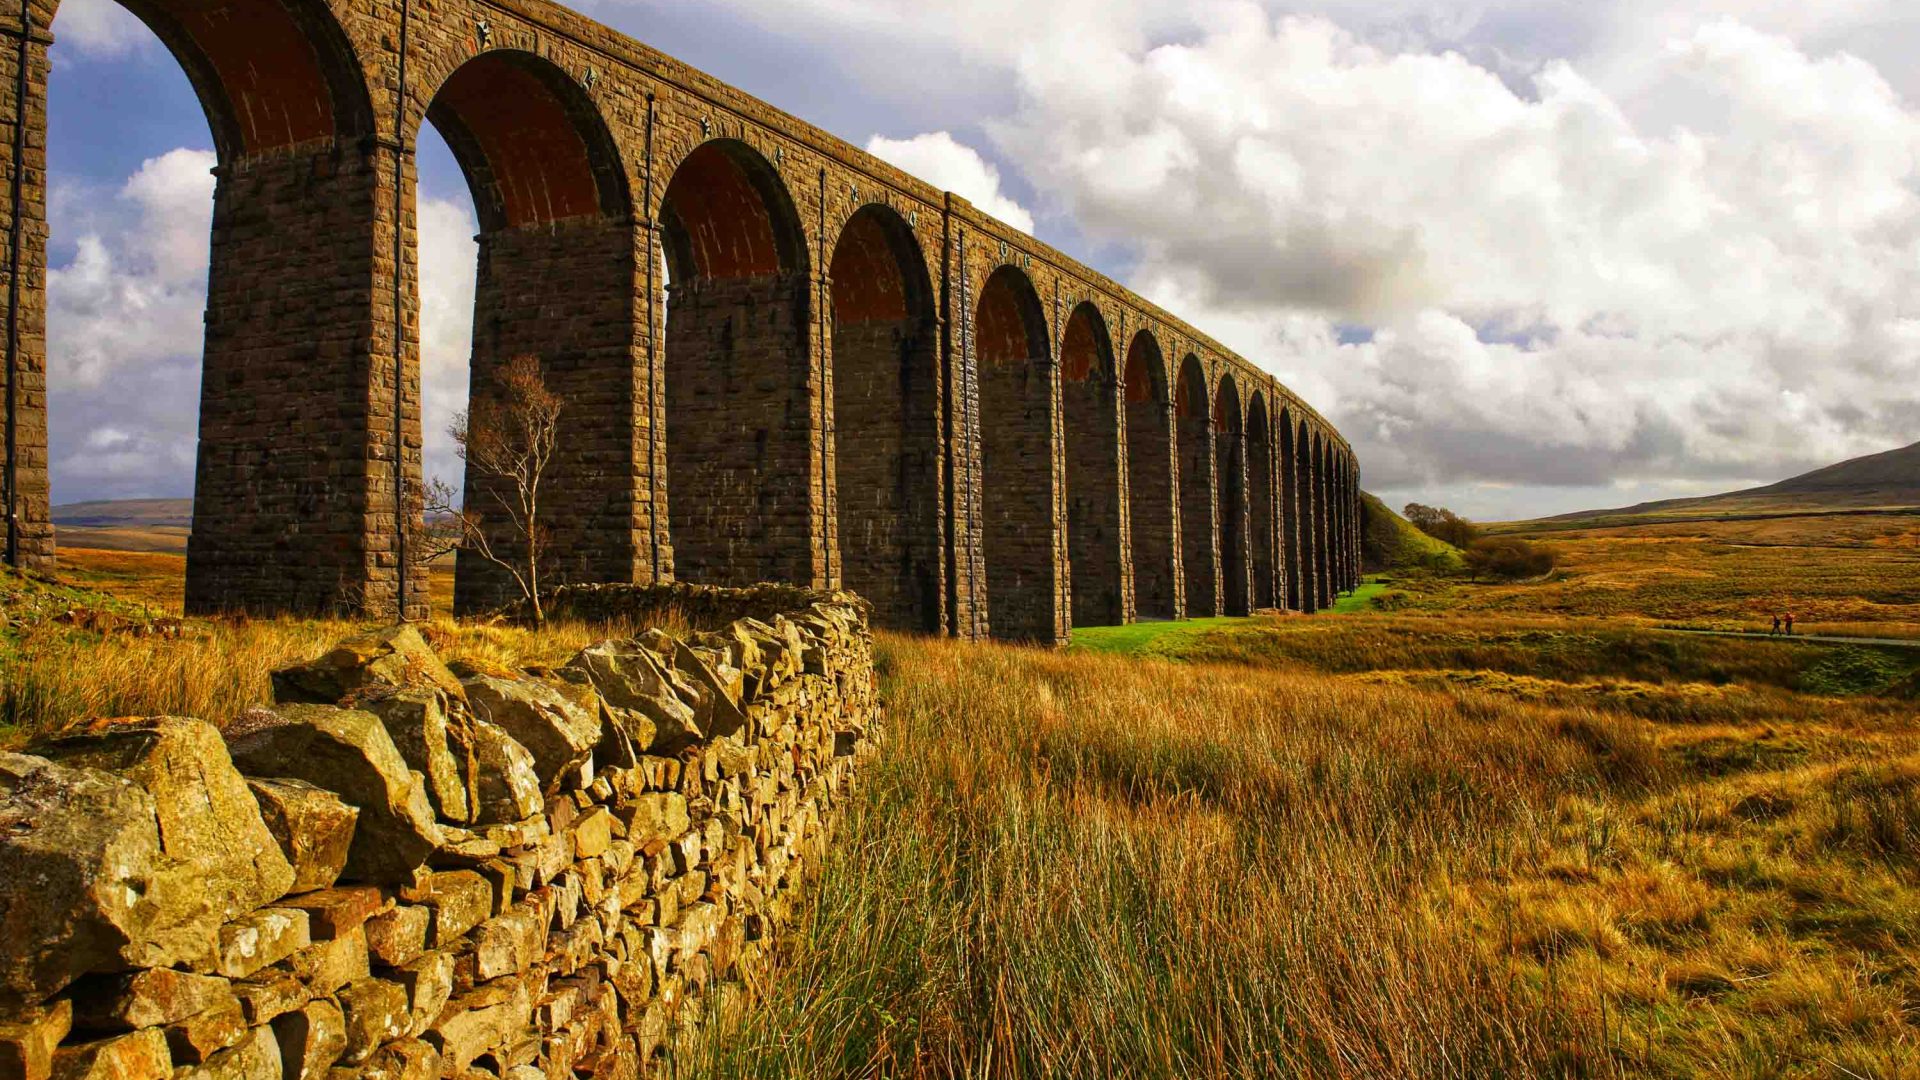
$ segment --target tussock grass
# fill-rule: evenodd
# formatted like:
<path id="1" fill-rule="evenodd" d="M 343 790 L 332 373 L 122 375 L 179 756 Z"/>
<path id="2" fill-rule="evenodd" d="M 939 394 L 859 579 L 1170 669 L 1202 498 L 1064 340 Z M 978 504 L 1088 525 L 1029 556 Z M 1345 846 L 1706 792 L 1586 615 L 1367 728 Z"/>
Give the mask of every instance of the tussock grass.
<path id="1" fill-rule="evenodd" d="M 1800 707 L 1791 725 L 1686 715 L 1650 719 L 1624 703 L 1665 689 L 1656 681 L 1600 695 L 1512 694 L 1471 682 L 1408 683 L 1246 663 L 1220 665 L 885 638 L 889 744 L 848 809 L 827 865 L 756 1006 L 705 1044 L 687 1074 L 719 1077 L 962 1076 L 1905 1076 L 1920 1068 L 1912 1004 L 1920 995 L 1913 955 L 1920 929 L 1920 742 L 1910 716 L 1851 698 L 1814 713 L 1785 689 L 1680 686 L 1691 697 L 1736 693 Z"/>

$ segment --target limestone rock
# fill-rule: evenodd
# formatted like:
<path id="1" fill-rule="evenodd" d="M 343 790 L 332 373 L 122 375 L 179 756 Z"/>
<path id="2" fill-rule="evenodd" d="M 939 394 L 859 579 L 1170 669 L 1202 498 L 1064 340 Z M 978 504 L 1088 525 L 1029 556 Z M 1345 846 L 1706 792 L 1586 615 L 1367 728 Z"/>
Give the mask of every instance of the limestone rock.
<path id="1" fill-rule="evenodd" d="M 358 693 L 387 688 L 434 687 L 457 699 L 463 696 L 458 682 L 412 625 L 397 625 L 345 640 L 315 660 L 274 671 L 272 678 L 275 700 L 281 704 L 337 704 Z"/>
<path id="2" fill-rule="evenodd" d="M 333 793 L 297 779 L 249 777 L 247 783 L 269 831 L 295 871 L 289 892 L 304 892 L 331 887 L 344 869 L 360 812 Z"/>
<path id="3" fill-rule="evenodd" d="M 0 1020 L 0 1076 L 25 1080 L 46 1080 L 50 1076 L 55 1049 L 72 1028 L 73 1012 L 71 1001 L 61 999 L 43 1006 L 31 1007 Z"/>
<path id="4" fill-rule="evenodd" d="M 450 998 L 454 987 L 455 956 L 451 951 L 435 951 L 423 955 L 393 972 L 393 978 L 406 991 L 409 1017 L 407 1034 L 417 1037 L 436 1021 Z"/>
<path id="5" fill-rule="evenodd" d="M 248 1035 L 250 1030 L 238 1000 L 230 996 L 221 1003 L 168 1025 L 165 1033 L 175 1065 L 203 1063 L 219 1052 L 237 1044 Z"/>
<path id="6" fill-rule="evenodd" d="M 283 1074 L 283 1065 L 277 1042 L 270 1028 L 260 1027 L 251 1029 L 243 1040 L 236 1045 L 213 1056 L 198 1066 L 184 1067 L 174 1074 L 174 1080 L 280 1080 Z"/>
<path id="7" fill-rule="evenodd" d="M 325 995 L 350 982 L 366 977 L 369 972 L 369 956 L 366 933 L 363 926 L 328 941 L 315 943 L 289 956 L 285 965 L 314 995 Z"/>
<path id="8" fill-rule="evenodd" d="M 364 928 L 370 957 L 381 965 L 399 967 L 418 957 L 426 950 L 433 920 L 433 909 L 423 906 L 401 904 L 370 919 Z"/>
<path id="9" fill-rule="evenodd" d="M 438 1050 L 419 1038 L 406 1038 L 390 1042 L 380 1048 L 360 1070 L 359 1075 L 367 1080 L 435 1080 L 442 1076 L 442 1058 Z"/>
<path id="10" fill-rule="evenodd" d="M 361 885 L 329 888 L 283 899 L 279 906 L 300 909 L 309 915 L 311 940 L 318 941 L 330 940 L 344 935 L 358 928 L 386 905 L 386 899 L 379 888 Z"/>
<path id="11" fill-rule="evenodd" d="M 475 823 L 479 825 L 507 824 L 522 821 L 539 812 L 542 805 L 540 786 L 532 755 L 505 731 L 485 721 L 475 721 L 473 728 L 473 811 Z"/>
<path id="12" fill-rule="evenodd" d="M 447 695 L 438 689 L 406 688 L 370 698 L 363 706 L 379 717 L 408 765 L 424 777 L 435 809 L 443 820 L 464 823 L 472 821 L 465 764 L 471 754 L 470 724 L 463 710 L 449 710 Z"/>
<path id="13" fill-rule="evenodd" d="M 251 912 L 221 927 L 218 934 L 218 945 L 214 965 L 219 974 L 231 979 L 247 977 L 307 947 L 310 941 L 309 915 L 299 909 L 272 907 Z"/>
<path id="14" fill-rule="evenodd" d="M 346 1042 L 342 1060 L 349 1064 L 364 1063 L 382 1043 L 402 1036 L 407 1030 L 410 1018 L 405 990 L 399 984 L 375 977 L 366 977 L 349 984 L 337 996 L 344 1020 Z"/>
<path id="15" fill-rule="evenodd" d="M 316 1080 L 324 1077 L 344 1051 L 347 1044 L 342 1010 L 330 999 L 318 999 L 297 1010 L 284 1014 L 273 1021 L 272 1028 L 287 1080 Z"/>
<path id="16" fill-rule="evenodd" d="M 294 705 L 281 710 L 278 722 L 269 722 L 240 735 L 230 748 L 239 767 L 257 776 L 291 776 L 335 793 L 360 810 L 343 875 L 349 879 L 382 883 L 408 880 L 439 843 L 440 835 L 423 783 L 408 767 L 377 717 L 364 711 L 317 705 Z"/>
<path id="17" fill-rule="evenodd" d="M 550 683 L 532 679 L 510 680 L 478 674 L 463 684 L 477 716 L 503 730 L 531 753 L 541 789 L 552 791 L 560 777 L 583 764 L 601 737 L 598 707 L 589 692 L 581 702 Z"/>
<path id="18" fill-rule="evenodd" d="M 162 852 L 154 798 L 134 783 L 96 770 L 70 767 L 32 756 L 0 753 L 0 942 L 0 996 L 41 1001 L 89 970 L 130 966 L 166 966 L 207 956 L 220 918 L 175 875 Z"/>
<path id="19" fill-rule="evenodd" d="M 471 869 L 432 873 L 412 888 L 402 890 L 401 899 L 426 906 L 434 913 L 430 937 L 434 948 L 447 948 L 490 915 L 493 904 L 493 888 L 483 876 Z"/>
<path id="20" fill-rule="evenodd" d="M 655 651 L 636 640 L 603 642 L 581 650 L 565 668 L 585 680 L 613 710 L 630 710 L 654 725 L 652 736 L 643 742 L 637 726 L 633 732 L 635 749 L 642 751 L 695 738 L 700 734 L 694 709 L 687 700 L 692 695 Z"/>
<path id="21" fill-rule="evenodd" d="M 173 1063 L 165 1036 L 159 1029 L 149 1028 L 138 1031 L 74 1045 L 62 1046 L 54 1051 L 52 1074 L 54 1080 L 168 1080 L 173 1071 Z"/>
<path id="22" fill-rule="evenodd" d="M 81 1029 L 95 1031 L 124 1031 L 171 1024 L 236 999 L 230 982 L 225 978 L 164 968 L 147 968 L 129 973 L 90 975 L 75 983 L 71 997 L 77 1004 L 73 1022 Z"/>
<path id="23" fill-rule="evenodd" d="M 163 852 L 183 865 L 213 902 L 219 919 L 226 920 L 280 897 L 293 885 L 294 871 L 265 824 L 241 774 L 234 768 L 218 731 L 201 720 L 159 717 L 54 740 L 39 750 L 50 759 L 114 773 L 142 786 L 154 799 Z"/>
<path id="24" fill-rule="evenodd" d="M 733 734 L 745 727 L 746 717 L 741 707 L 744 691 L 744 677 L 739 669 L 726 662 L 726 654 L 723 650 L 692 647 L 683 642 L 675 642 L 674 667 L 693 682 L 699 692 L 699 699 L 695 704 L 697 724 L 704 738 L 713 739 Z"/>

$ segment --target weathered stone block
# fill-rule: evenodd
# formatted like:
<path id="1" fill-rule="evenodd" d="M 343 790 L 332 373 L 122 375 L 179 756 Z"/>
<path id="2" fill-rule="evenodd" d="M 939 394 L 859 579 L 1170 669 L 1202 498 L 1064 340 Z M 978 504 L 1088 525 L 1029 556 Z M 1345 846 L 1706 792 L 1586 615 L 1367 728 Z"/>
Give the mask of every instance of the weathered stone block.
<path id="1" fill-rule="evenodd" d="M 369 697 L 362 707 L 379 716 L 407 764 L 424 777 L 433 805 L 443 820 L 464 824 L 472 820 L 467 777 L 463 764 L 471 752 L 470 724 L 464 708 L 449 711 L 446 694 L 438 689 L 412 688 Z"/>
<path id="2" fill-rule="evenodd" d="M 436 951 L 425 954 L 392 972 L 391 978 L 405 989 L 409 1017 L 407 1035 L 418 1037 L 437 1020 L 452 994 L 454 987 L 455 956 L 451 951 Z"/>
<path id="3" fill-rule="evenodd" d="M 274 907 L 249 913 L 219 928 L 213 970 L 230 979 L 244 978 L 307 947 L 310 941 L 309 918 L 306 912 L 296 909 Z"/>
<path id="4" fill-rule="evenodd" d="M 272 678 L 275 700 L 282 704 L 338 704 L 353 694 L 375 689 L 436 688 L 456 698 L 463 696 L 458 680 L 445 667 L 413 626 L 400 624 L 343 641 L 315 660 L 274 671 Z"/>
<path id="5" fill-rule="evenodd" d="M 279 906 L 306 911 L 309 917 L 310 935 L 314 941 L 330 940 L 358 928 L 386 905 L 387 900 L 377 887 L 362 885 L 327 888 L 283 899 Z"/>
<path id="6" fill-rule="evenodd" d="M 373 960 L 385 966 L 394 967 L 403 965 L 418 957 L 427 949 L 434 916 L 433 910 L 424 906 L 401 904 L 370 919 L 365 927 L 368 950 Z"/>
<path id="7" fill-rule="evenodd" d="M 0 951 L 0 995 L 34 1001 L 43 1000 L 85 971 L 114 966 L 163 966 L 200 959 L 210 953 L 219 915 L 162 854 L 154 798 L 136 784 L 96 770 L 70 767 L 27 755 L 0 754 L 0 932 L 10 947 Z"/>
<path id="8" fill-rule="evenodd" d="M 253 778 L 246 780 L 269 831 L 294 870 L 290 892 L 305 892 L 332 886 L 345 868 L 360 810 L 344 802 L 335 794 L 295 778 Z"/>
<path id="9" fill-rule="evenodd" d="M 406 1032 L 409 1018 L 406 992 L 399 984 L 382 979 L 367 977 L 352 982 L 338 993 L 337 998 L 343 1017 L 346 1040 L 341 1060 L 349 1064 L 363 1064 L 382 1043 L 401 1037 Z"/>
<path id="10" fill-rule="evenodd" d="M 573 828 L 575 857 L 581 859 L 594 859 L 606 852 L 613 840 L 613 815 L 606 808 L 597 806 L 589 810 L 575 821 Z"/>
<path id="11" fill-rule="evenodd" d="M 165 1035 L 159 1029 L 150 1028 L 84 1043 L 59 1047 L 54 1051 L 52 1073 L 54 1080 L 168 1080 L 173 1070 L 173 1063 Z"/>
<path id="12" fill-rule="evenodd" d="M 484 922 L 474 936 L 473 949 L 476 982 L 487 982 L 497 978 L 522 972 L 543 956 L 546 949 L 546 914 L 539 906 L 523 902 L 507 912 Z"/>
<path id="13" fill-rule="evenodd" d="M 232 991 L 241 1004 L 248 1023 L 256 1027 L 270 1022 L 277 1017 L 304 1005 L 314 997 L 313 992 L 299 978 L 289 971 L 269 969 L 249 979 L 232 983 Z"/>
<path id="14" fill-rule="evenodd" d="M 342 1011 L 332 1000 L 321 999 L 309 1003 L 300 1009 L 280 1016 L 272 1023 L 272 1031 L 278 1046 L 286 1080 L 317 1080 L 324 1077 L 345 1050 L 346 1036 Z"/>
<path id="15" fill-rule="evenodd" d="M 472 732 L 473 758 L 473 821 L 479 825 L 499 825 L 517 823 L 539 814 L 542 806 L 541 787 L 532 754 L 501 728 L 483 721 L 475 721 Z"/>
<path id="16" fill-rule="evenodd" d="M 238 1000 L 229 995 L 225 1000 L 212 1007 L 168 1025 L 164 1030 L 175 1065 L 203 1063 L 218 1052 L 233 1046 L 249 1035 L 250 1029 Z"/>
<path id="17" fill-rule="evenodd" d="M 552 791 L 560 778 L 585 762 L 601 736 L 598 703 L 591 691 L 580 688 L 564 688 L 534 679 L 509 680 L 482 675 L 468 679 L 463 685 L 477 717 L 502 729 L 532 755 L 535 772 L 543 791 Z"/>
<path id="18" fill-rule="evenodd" d="M 229 919 L 279 897 L 293 885 L 294 871 L 270 833 L 245 782 L 229 758 L 217 729 L 199 720 L 159 717 L 138 722 L 119 724 L 49 742 L 40 751 L 51 759 L 114 773 L 142 786 L 153 797 L 164 853 L 189 867 L 221 919 Z"/>
<path id="19" fill-rule="evenodd" d="M 352 981 L 367 977 L 370 970 L 365 928 L 357 928 L 331 940 L 314 944 L 288 957 L 284 965 L 316 995 L 325 995 Z"/>
<path id="20" fill-rule="evenodd" d="M 253 775 L 292 776 L 333 792 L 361 810 L 344 873 L 348 879 L 379 882 L 407 881 L 438 844 L 441 837 L 422 783 L 406 764 L 378 719 L 368 712 L 320 705 L 294 705 L 283 709 L 278 719 L 240 733 L 231 745 L 235 762 Z"/>
<path id="21" fill-rule="evenodd" d="M 474 871 L 460 870 L 431 873 L 422 878 L 419 884 L 401 891 L 401 900 L 426 906 L 433 914 L 430 942 L 434 948 L 447 948 L 490 915 L 494 892 L 484 877 Z"/>
<path id="22" fill-rule="evenodd" d="M 202 1064 L 181 1069 L 174 1074 L 174 1080 L 281 1080 L 283 1066 L 278 1044 L 271 1029 L 264 1027 L 252 1028 L 241 1042 L 231 1048 L 214 1055 Z"/>
<path id="23" fill-rule="evenodd" d="M 90 975 L 75 983 L 70 994 L 76 1006 L 73 1017 L 75 1026 L 88 1031 L 124 1031 L 170 1024 L 234 1000 L 233 986 L 227 978 L 155 967 L 129 973 Z"/>
<path id="24" fill-rule="evenodd" d="M 55 1049 L 72 1028 L 73 1010 L 71 1001 L 61 999 L 43 1006 L 29 1007 L 0 1020 L 0 1076 L 22 1080 L 47 1080 L 51 1073 Z"/>

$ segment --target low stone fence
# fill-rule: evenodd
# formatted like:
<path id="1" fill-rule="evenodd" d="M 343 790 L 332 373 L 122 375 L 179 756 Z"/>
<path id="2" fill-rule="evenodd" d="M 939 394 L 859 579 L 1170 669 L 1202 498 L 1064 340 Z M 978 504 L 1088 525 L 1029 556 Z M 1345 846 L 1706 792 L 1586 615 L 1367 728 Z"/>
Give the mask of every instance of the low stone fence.
<path id="1" fill-rule="evenodd" d="M 830 814 L 869 748 L 878 705 L 865 607 L 850 598 L 792 591 L 792 607 L 675 638 L 658 631 L 594 645 L 555 671 L 451 671 L 408 626 L 347 641 L 316 661 L 274 673 L 275 708 L 255 710 L 223 732 L 197 720 L 171 717 L 105 722 L 0 759 L 0 1078 L 218 1079 L 638 1076 L 713 1009 L 739 999 L 741 970 L 764 954 L 790 909 L 802 870 L 818 864 Z M 760 603 L 750 590 L 681 590 L 707 612 Z"/>

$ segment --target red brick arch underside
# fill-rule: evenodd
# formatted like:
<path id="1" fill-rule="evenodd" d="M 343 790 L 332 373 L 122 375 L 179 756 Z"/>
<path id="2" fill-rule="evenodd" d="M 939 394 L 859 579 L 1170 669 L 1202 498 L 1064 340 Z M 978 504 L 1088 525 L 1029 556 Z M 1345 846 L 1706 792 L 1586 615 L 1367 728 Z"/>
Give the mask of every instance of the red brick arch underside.
<path id="1" fill-rule="evenodd" d="M 611 135 L 584 91 L 563 71 L 543 58 L 519 51 L 499 50 L 480 54 L 459 67 L 438 89 L 427 117 L 443 135 L 469 181 L 482 230 L 486 232 L 598 215 L 624 217 L 629 203 L 623 173 Z"/>
<path id="2" fill-rule="evenodd" d="M 1002 266 L 992 273 L 982 289 L 976 311 L 975 341 L 976 355 L 982 369 L 1048 356 L 1045 317 L 1037 294 L 1028 278 L 1014 267 Z"/>
<path id="3" fill-rule="evenodd" d="M 123 5 L 158 36 L 184 68 L 206 113 L 222 162 L 329 138 L 365 135 L 371 130 L 372 114 L 365 83 L 346 37 L 325 5 L 313 0 L 122 0 Z"/>
<path id="4" fill-rule="evenodd" d="M 679 164 L 668 187 L 662 209 L 666 256 L 673 280 L 744 278 L 801 272 L 805 269 L 804 243 L 797 213 L 775 169 L 751 147 L 734 140 L 716 140 L 700 145 Z"/>
<path id="5" fill-rule="evenodd" d="M 1130 404 L 1166 401 L 1166 376 L 1164 362 L 1157 342 L 1149 331 L 1143 330 L 1137 333 L 1129 346 L 1125 376 L 1125 399 Z"/>
<path id="6" fill-rule="evenodd" d="M 834 318 L 837 324 L 852 325 L 932 316 L 932 297 L 924 262 L 910 230 L 896 212 L 878 204 L 865 206 L 849 219 L 836 244 L 830 264 Z"/>
<path id="7" fill-rule="evenodd" d="M 1110 380 L 1113 367 L 1111 345 L 1105 322 L 1091 303 L 1082 303 L 1074 309 L 1062 338 L 1062 377 L 1069 383 L 1084 383 L 1098 375 L 1102 381 Z"/>

